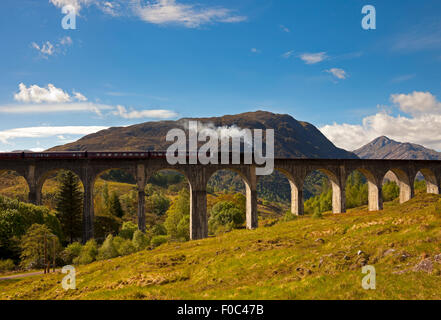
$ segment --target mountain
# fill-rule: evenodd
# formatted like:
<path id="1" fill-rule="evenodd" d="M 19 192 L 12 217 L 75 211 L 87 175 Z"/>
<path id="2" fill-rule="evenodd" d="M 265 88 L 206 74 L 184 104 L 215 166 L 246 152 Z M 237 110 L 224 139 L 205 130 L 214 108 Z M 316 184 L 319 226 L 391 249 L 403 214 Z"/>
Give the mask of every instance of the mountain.
<path id="1" fill-rule="evenodd" d="M 426 148 L 421 145 L 409 143 L 403 143 L 395 141 L 384 136 L 381 136 L 362 147 L 354 151 L 355 154 L 361 158 L 366 159 L 407 159 L 430 160 L 441 160 L 441 153 L 431 149 Z"/>
<path id="2" fill-rule="evenodd" d="M 147 122 L 126 127 L 114 127 L 83 137 L 75 142 L 49 149 L 49 151 L 100 151 L 131 150 L 135 151 L 156 150 L 166 150 L 171 143 L 165 140 L 166 135 L 169 130 L 176 128 L 183 128 L 188 120 L 195 120 L 214 127 L 234 127 L 254 129 L 275 129 L 275 157 L 307 158 L 358 158 L 354 153 L 338 148 L 331 142 L 314 126 L 306 122 L 298 121 L 289 115 L 285 114 L 278 114 L 262 111 L 256 111 L 233 115 L 226 115 L 221 117 L 203 118 L 185 118 L 175 121 L 165 121 Z"/>

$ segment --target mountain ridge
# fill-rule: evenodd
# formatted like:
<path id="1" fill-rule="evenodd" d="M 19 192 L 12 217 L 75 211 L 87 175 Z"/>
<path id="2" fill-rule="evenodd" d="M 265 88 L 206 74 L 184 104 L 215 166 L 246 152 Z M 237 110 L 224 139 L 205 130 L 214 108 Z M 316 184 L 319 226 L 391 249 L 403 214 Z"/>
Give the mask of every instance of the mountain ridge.
<path id="1" fill-rule="evenodd" d="M 235 126 L 239 128 L 258 129 L 275 129 L 275 144 L 274 148 L 276 157 L 307 158 L 334 158 L 339 159 L 358 158 L 353 153 L 337 147 L 330 141 L 314 126 L 307 122 L 297 120 L 287 114 L 277 114 L 265 111 L 255 111 L 232 115 L 226 115 L 219 117 L 191 118 L 184 118 L 174 121 L 170 120 L 146 122 L 125 127 L 113 127 L 85 136 L 74 142 L 50 148 L 48 151 L 111 151 L 121 150 L 144 151 L 166 150 L 171 143 L 166 141 L 165 137 L 168 131 L 175 128 L 185 129 L 185 123 L 190 120 L 194 120 L 217 127 L 230 127 Z M 263 140 L 265 141 L 265 134 Z"/>
<path id="2" fill-rule="evenodd" d="M 380 136 L 360 148 L 353 151 L 357 156 L 363 159 L 394 159 L 417 160 L 441 160 L 441 153 L 418 144 L 416 144 L 405 142 L 398 142 L 385 136 Z"/>

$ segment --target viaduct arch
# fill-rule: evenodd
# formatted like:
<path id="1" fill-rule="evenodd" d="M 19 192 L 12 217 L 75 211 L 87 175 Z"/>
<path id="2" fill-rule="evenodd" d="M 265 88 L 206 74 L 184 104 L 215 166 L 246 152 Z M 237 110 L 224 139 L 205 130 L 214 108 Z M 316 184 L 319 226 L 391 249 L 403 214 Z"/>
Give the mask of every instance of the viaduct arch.
<path id="1" fill-rule="evenodd" d="M 27 158 L 11 159 L 0 157 L 0 170 L 12 170 L 17 172 L 25 178 L 29 187 L 29 201 L 35 204 L 41 204 L 41 191 L 44 181 L 51 172 L 62 169 L 71 171 L 77 175 L 84 187 L 83 222 L 83 241 L 93 238 L 93 223 L 94 219 L 93 198 L 93 187 L 96 179 L 101 173 L 116 168 L 125 170 L 135 177 L 138 190 L 138 228 L 144 232 L 146 227 L 145 212 L 145 194 L 144 189 L 148 180 L 155 172 L 163 170 L 173 170 L 182 173 L 186 178 L 190 187 L 190 238 L 194 240 L 208 237 L 207 198 L 206 188 L 209 178 L 218 170 L 228 170 L 238 173 L 242 178 L 246 187 L 246 224 L 248 229 L 253 229 L 258 227 L 257 208 L 257 187 L 256 164 L 212 164 L 204 165 L 200 164 L 170 165 L 164 156 L 151 158 L 143 156 L 127 158 L 121 157 L 121 153 L 108 152 L 108 157 L 96 159 L 90 158 L 61 159 L 50 155 L 43 159 L 37 158 Z M 427 187 L 427 193 L 440 194 L 441 168 L 441 161 L 431 160 L 374 160 L 352 159 L 274 159 L 274 168 L 286 176 L 291 186 L 291 210 L 293 214 L 300 215 L 304 214 L 303 203 L 303 185 L 307 175 L 314 171 L 319 170 L 326 174 L 331 182 L 333 192 L 332 205 L 332 212 L 337 214 L 346 212 L 345 189 L 346 178 L 355 170 L 360 171 L 368 181 L 368 205 L 369 211 L 375 211 L 382 210 L 383 206 L 381 192 L 383 179 L 388 171 L 394 172 L 398 179 L 400 188 L 400 203 L 406 202 L 414 196 L 414 180 L 418 170 L 425 176 Z"/>

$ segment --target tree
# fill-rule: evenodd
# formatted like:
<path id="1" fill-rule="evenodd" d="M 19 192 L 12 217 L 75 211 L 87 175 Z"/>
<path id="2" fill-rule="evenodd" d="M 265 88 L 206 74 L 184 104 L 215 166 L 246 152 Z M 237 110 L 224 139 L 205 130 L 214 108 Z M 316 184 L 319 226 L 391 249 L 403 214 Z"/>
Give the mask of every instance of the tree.
<path id="1" fill-rule="evenodd" d="M 113 241 L 114 239 L 112 235 L 108 235 L 106 239 L 98 250 L 97 260 L 102 260 L 114 258 L 118 256 L 119 254 L 115 245 Z"/>
<path id="2" fill-rule="evenodd" d="M 174 240 L 189 240 L 190 236 L 189 231 L 189 208 L 190 204 L 189 195 L 189 191 L 186 189 L 182 189 L 179 193 L 177 197 L 171 206 L 167 211 L 167 217 L 164 223 L 164 225 L 170 238 Z"/>
<path id="3" fill-rule="evenodd" d="M 45 258 L 44 254 L 45 248 L 45 237 L 46 239 L 46 258 L 49 259 L 45 262 L 52 261 L 55 249 L 55 256 L 59 252 L 61 247 L 59 243 L 58 237 L 51 233 L 47 226 L 39 224 L 33 224 L 27 231 L 25 235 L 21 239 L 20 243 L 21 253 L 21 267 L 27 269 L 44 267 Z M 53 247 L 55 242 L 55 248 Z"/>
<path id="4" fill-rule="evenodd" d="M 138 230 L 138 226 L 132 222 L 130 221 L 123 223 L 119 236 L 125 239 L 132 239 L 135 232 L 136 231 Z"/>
<path id="5" fill-rule="evenodd" d="M 119 196 L 115 193 L 117 192 L 112 192 L 112 193 L 109 200 L 109 210 L 110 214 L 120 218 L 122 218 L 124 214 L 119 198 Z"/>
<path id="6" fill-rule="evenodd" d="M 233 229 L 241 226 L 245 221 L 245 211 L 241 210 L 236 204 L 230 201 L 222 201 L 214 205 L 211 211 L 210 216 L 208 223 L 210 233 L 215 234 L 221 231 L 229 231 Z"/>
<path id="7" fill-rule="evenodd" d="M 136 250 L 139 251 L 145 248 L 149 245 L 149 240 L 143 232 L 139 230 L 136 230 L 133 235 L 133 237 L 132 242 Z"/>
<path id="8" fill-rule="evenodd" d="M 386 203 L 386 201 L 391 201 L 397 198 L 399 198 L 398 197 L 400 193 L 400 189 L 398 185 L 394 182 L 388 181 L 383 185 L 382 190 L 383 199 Z"/>
<path id="9" fill-rule="evenodd" d="M 170 206 L 170 200 L 166 197 L 159 193 L 155 192 L 149 197 L 147 197 L 146 206 L 147 211 L 155 214 L 159 216 L 163 216 L 167 211 Z"/>
<path id="10" fill-rule="evenodd" d="M 82 206 L 82 193 L 79 186 L 79 180 L 76 175 L 69 171 L 65 171 L 60 174 L 59 179 L 60 184 L 56 199 L 56 211 L 61 224 L 64 235 L 68 238 L 71 244 L 76 239 L 81 236 Z"/>

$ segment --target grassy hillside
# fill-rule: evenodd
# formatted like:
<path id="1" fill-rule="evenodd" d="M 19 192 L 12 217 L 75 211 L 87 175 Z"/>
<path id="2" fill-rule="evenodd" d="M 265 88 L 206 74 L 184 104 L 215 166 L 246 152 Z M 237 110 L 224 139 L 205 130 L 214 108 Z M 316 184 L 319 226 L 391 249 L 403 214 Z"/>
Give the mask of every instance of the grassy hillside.
<path id="1" fill-rule="evenodd" d="M 64 275 L 56 274 L 0 282 L 0 299 L 7 299 L 440 299 L 441 262 L 441 197 L 436 195 L 420 194 L 415 198 L 402 205 L 395 202 L 385 203 L 385 211 L 368 213 L 365 207 L 352 210 L 342 215 L 325 214 L 323 220 L 304 217 L 290 222 L 278 223 L 270 227 L 261 227 L 256 230 L 237 230 L 218 237 L 185 243 L 173 243 L 164 245 L 150 251 L 144 251 L 128 256 L 77 267 L 77 290 L 63 291 L 60 282 Z M 361 270 L 363 264 L 375 265 L 377 275 L 377 290 L 365 291 L 361 286 L 362 275 Z"/>

